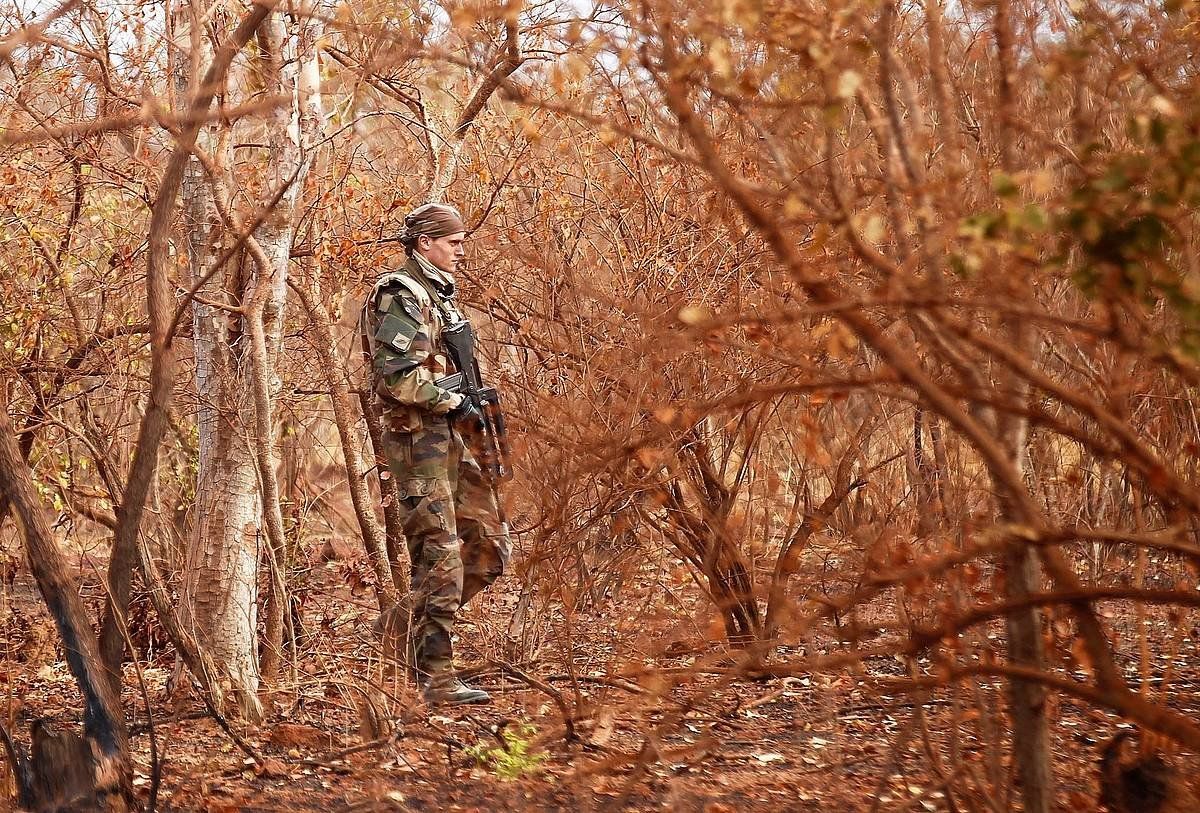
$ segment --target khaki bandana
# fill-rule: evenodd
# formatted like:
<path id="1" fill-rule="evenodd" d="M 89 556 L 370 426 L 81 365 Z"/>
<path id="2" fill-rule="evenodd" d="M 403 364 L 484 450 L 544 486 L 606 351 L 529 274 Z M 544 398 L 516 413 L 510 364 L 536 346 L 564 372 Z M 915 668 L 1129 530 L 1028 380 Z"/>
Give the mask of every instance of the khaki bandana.
<path id="1" fill-rule="evenodd" d="M 451 206 L 443 204 L 433 203 L 416 208 L 404 218 L 404 228 L 401 234 L 401 242 L 412 245 L 421 235 L 436 239 L 460 232 L 466 232 L 466 227 L 458 210 Z"/>

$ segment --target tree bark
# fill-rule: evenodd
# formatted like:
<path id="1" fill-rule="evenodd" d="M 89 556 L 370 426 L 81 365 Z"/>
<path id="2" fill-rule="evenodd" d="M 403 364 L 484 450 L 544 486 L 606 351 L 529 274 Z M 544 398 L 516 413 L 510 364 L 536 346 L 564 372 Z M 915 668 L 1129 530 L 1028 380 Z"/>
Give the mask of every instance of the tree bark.
<path id="1" fill-rule="evenodd" d="M 1013 731 L 1013 748 L 1024 808 L 1029 813 L 1049 813 L 1053 799 L 1052 757 L 1045 687 L 1032 681 L 1012 676 L 1007 684 Z M 993 21 L 999 68 L 996 90 L 1001 139 L 1001 167 L 1011 174 L 1015 169 L 1011 125 L 1015 73 L 1010 8 L 1006 0 L 998 0 Z M 1040 670 L 1044 664 L 1040 611 L 1031 605 L 1005 616 L 1009 661 L 1021 667 Z M 1006 557 L 1002 564 L 1005 594 L 1011 599 L 1019 599 L 1039 590 L 1039 571 L 1033 550 L 1027 544 Z M 1026 417 L 998 412 L 995 418 L 997 436 L 1022 481 L 1027 460 L 1026 450 L 1028 423 Z M 1007 523 L 1027 524 L 1033 519 L 999 483 L 995 482 L 1000 499 L 1000 520 Z M 1033 335 L 1027 322 L 1019 322 L 1011 326 L 1009 339 L 1014 347 L 1026 353 L 1033 348 Z M 1002 385 L 1018 403 L 1028 400 L 1030 389 L 1028 382 L 1008 372 Z"/>
<path id="2" fill-rule="evenodd" d="M 270 568 L 269 587 L 265 611 L 265 638 L 260 665 L 262 677 L 269 686 L 277 680 L 282 647 L 285 613 L 287 556 L 275 463 L 272 404 L 275 393 L 275 366 L 282 340 L 283 318 L 295 207 L 305 168 L 300 141 L 291 134 L 299 129 L 298 61 L 315 58 L 315 33 L 305 26 L 297 38 L 287 36 L 283 20 L 273 16 L 258 33 L 269 91 L 294 99 L 294 105 L 279 109 L 268 122 L 268 189 L 285 189 L 255 234 L 250 249 L 256 271 L 253 290 L 245 306 L 245 320 L 250 337 L 251 389 L 254 404 L 255 430 L 252 436 L 261 494 Z M 296 53 L 297 39 L 305 53 Z"/>
<path id="3" fill-rule="evenodd" d="M 31 472 L 21 456 L 5 409 L 0 405 L 0 491 L 7 496 L 25 548 L 30 569 L 61 637 L 69 668 L 82 694 L 84 703 L 83 724 L 84 736 L 91 744 L 92 769 L 91 777 L 95 808 L 121 812 L 132 804 L 132 770 L 129 758 L 127 734 L 119 701 L 104 666 L 98 642 L 66 560 L 53 537 L 35 493 Z M 63 776 L 68 769 L 78 772 L 78 767 L 63 763 L 59 751 L 35 748 L 32 776 Z M 49 808 L 54 799 L 35 800 L 38 807 Z M 25 788 L 25 792 L 39 793 L 37 788 Z"/>
<path id="4" fill-rule="evenodd" d="M 149 234 L 147 289 L 152 352 L 150 400 L 139 431 L 139 437 L 118 518 L 108 576 L 109 602 L 101 633 L 106 667 L 114 685 L 119 685 L 120 663 L 124 647 L 124 627 L 131 586 L 132 565 L 137 562 L 141 515 L 157 464 L 158 449 L 168 424 L 168 408 L 174 383 L 172 299 L 168 266 L 170 262 L 169 231 L 178 195 L 194 215 L 196 167 L 189 155 L 201 132 L 203 116 L 194 114 L 206 112 L 233 59 L 269 13 L 274 3 L 255 4 L 217 53 L 205 73 L 193 87 L 185 70 L 176 74 L 181 95 L 188 95 L 190 123 L 181 130 L 167 165 L 152 212 Z M 202 232 L 192 229 L 187 233 L 195 241 L 202 240 Z M 202 41 L 198 31 L 188 26 L 194 33 L 193 46 Z"/>
<path id="5" fill-rule="evenodd" d="M 256 429 L 246 422 L 256 414 L 242 350 L 242 321 L 229 318 L 229 311 L 197 302 L 192 306 L 198 390 L 201 394 L 199 417 L 199 469 L 196 504 L 198 520 L 188 555 L 182 612 L 183 627 L 193 630 L 214 662 L 221 664 L 241 713 L 251 719 L 261 716 L 256 642 L 260 507 L 260 493 L 255 456 L 246 440 Z M 184 254 L 196 284 L 211 275 L 199 289 L 205 300 L 219 303 L 239 298 L 243 287 L 241 268 L 212 268 L 217 226 L 213 198 L 204 185 L 204 175 L 199 161 L 186 153 L 182 156 L 180 194 L 185 212 Z M 221 48 L 206 75 L 201 89 L 211 95 L 217 88 L 213 73 L 219 62 L 240 50 L 270 15 L 273 3 L 258 4 Z M 190 6 L 176 15 L 176 28 L 190 31 L 194 62 L 202 60 L 202 34 L 193 23 Z M 174 76 L 178 86 L 189 86 L 189 71 L 181 67 Z"/>

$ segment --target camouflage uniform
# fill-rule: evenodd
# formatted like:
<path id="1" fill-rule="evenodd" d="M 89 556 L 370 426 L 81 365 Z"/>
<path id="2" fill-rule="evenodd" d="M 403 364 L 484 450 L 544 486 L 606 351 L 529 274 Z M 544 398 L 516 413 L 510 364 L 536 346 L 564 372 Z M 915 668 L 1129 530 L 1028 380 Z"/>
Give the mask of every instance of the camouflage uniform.
<path id="1" fill-rule="evenodd" d="M 456 610 L 500 576 L 512 550 L 506 526 L 500 521 L 495 496 L 463 439 L 450 426 L 445 415 L 463 398 L 438 386 L 437 379 L 455 372 L 441 339 L 444 324 L 462 318 L 453 300 L 453 280 L 416 254 L 399 270 L 379 278 L 364 308 L 363 326 L 383 422 L 382 457 L 399 490 L 401 514 L 412 566 L 412 640 L 417 671 L 425 679 L 449 674 L 452 667 L 452 635 Z"/>

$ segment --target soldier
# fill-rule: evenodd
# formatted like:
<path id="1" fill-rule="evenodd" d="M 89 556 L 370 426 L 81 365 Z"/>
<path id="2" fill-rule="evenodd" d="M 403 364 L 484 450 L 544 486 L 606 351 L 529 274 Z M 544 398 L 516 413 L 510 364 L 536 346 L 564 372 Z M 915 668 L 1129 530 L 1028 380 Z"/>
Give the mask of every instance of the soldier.
<path id="1" fill-rule="evenodd" d="M 375 396 L 383 416 L 382 457 L 399 490 L 401 515 L 411 561 L 413 587 L 411 637 L 414 663 L 426 700 L 432 704 L 490 703 L 489 694 L 462 682 L 453 672 L 452 634 L 457 610 L 502 574 L 512 547 L 493 492 L 464 440 L 483 420 L 472 400 L 439 386 L 439 380 L 456 371 L 443 341 L 442 330 L 464 318 L 455 303 L 454 270 L 464 256 L 465 227 L 458 210 L 443 204 L 427 204 L 406 215 L 401 241 L 408 258 L 402 269 L 384 274 L 375 285 L 365 305 L 362 319 L 364 347 L 371 360 Z"/>

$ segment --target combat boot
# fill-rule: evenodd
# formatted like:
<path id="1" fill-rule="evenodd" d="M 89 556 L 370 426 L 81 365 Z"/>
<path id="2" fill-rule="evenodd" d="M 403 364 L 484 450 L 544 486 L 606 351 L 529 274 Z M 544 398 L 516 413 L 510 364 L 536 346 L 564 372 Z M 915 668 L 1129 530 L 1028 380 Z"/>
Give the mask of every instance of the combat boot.
<path id="1" fill-rule="evenodd" d="M 425 686 L 423 692 L 425 701 L 430 705 L 451 705 L 482 704 L 491 703 L 491 697 L 486 691 L 468 685 L 456 677 L 450 676 L 439 676 L 431 679 Z"/>

